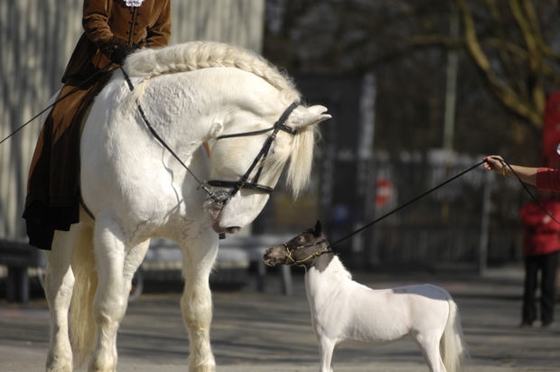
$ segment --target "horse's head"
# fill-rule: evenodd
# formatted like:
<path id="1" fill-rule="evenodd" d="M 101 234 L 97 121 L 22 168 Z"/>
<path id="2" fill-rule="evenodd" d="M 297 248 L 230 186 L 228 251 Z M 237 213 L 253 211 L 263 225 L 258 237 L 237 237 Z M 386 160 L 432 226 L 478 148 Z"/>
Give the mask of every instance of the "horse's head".
<path id="1" fill-rule="evenodd" d="M 254 220 L 264 207 L 279 178 L 284 167 L 289 161 L 289 168 L 287 172 L 287 180 L 295 197 L 307 183 L 310 176 L 315 138 L 316 124 L 331 117 L 323 106 L 315 106 L 307 107 L 296 104 L 283 108 L 283 112 L 260 116 L 247 112 L 232 116 L 237 125 L 231 123 L 212 140 L 211 172 L 209 184 L 213 187 L 213 194 L 205 204 L 205 208 L 212 222 L 213 229 L 218 233 L 234 233 Z M 235 131 L 231 128 L 242 128 Z"/>
<path id="2" fill-rule="evenodd" d="M 310 266 L 314 264 L 314 260 L 325 254 L 333 255 L 332 251 L 327 240 L 322 233 L 322 229 L 320 221 L 317 222 L 314 228 L 308 229 L 289 241 L 281 245 L 269 248 L 264 254 L 263 259 L 266 265 L 271 266 L 275 266 L 282 264 L 293 266 L 305 265 Z"/>
<path id="3" fill-rule="evenodd" d="M 136 94 L 131 96 L 131 107 L 136 107 L 135 103 L 143 95 L 155 94 L 157 87 L 163 87 L 164 93 L 158 92 L 157 98 L 169 94 L 177 99 L 166 100 L 165 110 L 151 116 L 161 118 L 163 136 L 171 139 L 171 148 L 182 148 L 186 156 L 197 146 L 206 141 L 210 146 L 210 179 L 204 187 L 210 196 L 205 205 L 205 209 L 210 218 L 213 229 L 219 233 L 234 233 L 254 220 L 263 208 L 278 180 L 285 165 L 289 162 L 287 181 L 295 196 L 308 183 L 313 156 L 315 125 L 331 117 L 323 106 L 290 105 L 291 101 L 300 103 L 302 97 L 290 78 L 265 59 L 248 50 L 221 43 L 209 42 L 191 42 L 165 48 L 140 51 L 128 57 L 124 68 L 131 77 L 143 79 L 142 89 L 136 89 Z M 176 121 L 181 123 L 196 122 L 196 125 L 166 125 Z M 165 134 L 164 130 L 176 132 Z"/>

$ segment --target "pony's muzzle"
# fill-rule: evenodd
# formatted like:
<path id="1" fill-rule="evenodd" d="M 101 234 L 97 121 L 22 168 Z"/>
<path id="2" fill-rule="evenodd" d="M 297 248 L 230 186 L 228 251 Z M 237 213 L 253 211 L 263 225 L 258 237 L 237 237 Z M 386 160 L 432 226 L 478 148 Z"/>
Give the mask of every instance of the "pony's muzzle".
<path id="1" fill-rule="evenodd" d="M 284 264 L 286 260 L 286 257 L 285 250 L 284 246 L 279 246 L 275 247 L 272 247 L 267 250 L 263 256 L 263 260 L 266 265 L 272 267 L 276 266 L 280 264 Z"/>

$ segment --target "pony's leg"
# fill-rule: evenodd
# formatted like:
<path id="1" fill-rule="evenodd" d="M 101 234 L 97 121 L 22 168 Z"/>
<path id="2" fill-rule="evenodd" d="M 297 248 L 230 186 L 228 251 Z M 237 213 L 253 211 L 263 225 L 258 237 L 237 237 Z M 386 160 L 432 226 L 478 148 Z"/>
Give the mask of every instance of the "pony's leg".
<path id="1" fill-rule="evenodd" d="M 124 271 L 126 251 L 123 235 L 118 223 L 111 214 L 102 212 L 98 215 L 94 232 L 94 249 L 98 279 L 98 285 L 93 307 L 94 318 L 97 329 L 97 341 L 94 353 L 89 366 L 90 371 L 116 371 L 117 357 L 116 339 L 118 329 L 126 311 L 128 300 L 124 275 Z"/>
<path id="2" fill-rule="evenodd" d="M 212 301 L 209 283 L 209 277 L 217 255 L 218 241 L 216 234 L 208 228 L 201 227 L 200 231 L 194 233 L 197 239 L 191 239 L 187 244 L 182 244 L 183 256 L 183 274 L 185 281 L 184 289 L 181 299 L 181 307 L 184 321 L 189 334 L 190 345 L 189 372 L 215 372 L 215 362 L 210 343 L 210 326 L 212 318 Z"/>
<path id="3" fill-rule="evenodd" d="M 447 372 L 440 353 L 440 345 L 441 333 L 437 335 L 433 334 L 426 335 L 420 334 L 415 337 L 415 340 L 421 349 L 425 360 L 431 372 Z"/>
<path id="4" fill-rule="evenodd" d="M 333 372 L 332 363 L 332 358 L 334 350 L 335 345 L 334 341 L 326 337 L 321 337 L 319 340 L 319 346 L 321 359 L 320 372 Z"/>
<path id="5" fill-rule="evenodd" d="M 49 348 L 46 366 L 46 371 L 73 371 L 73 366 L 72 349 L 69 338 L 68 313 L 72 297 L 72 291 L 75 279 L 71 266 L 71 258 L 74 239 L 77 232 L 77 228 L 73 226 L 69 232 L 63 232 L 57 231 L 54 236 L 53 243 L 53 249 L 46 252 L 48 262 L 45 279 L 45 294 L 50 310 L 50 339 Z"/>

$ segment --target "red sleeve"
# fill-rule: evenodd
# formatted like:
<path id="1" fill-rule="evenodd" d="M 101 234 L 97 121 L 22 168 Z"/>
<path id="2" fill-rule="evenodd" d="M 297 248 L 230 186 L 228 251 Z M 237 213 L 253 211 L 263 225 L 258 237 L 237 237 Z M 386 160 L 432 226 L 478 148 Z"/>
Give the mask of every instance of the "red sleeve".
<path id="1" fill-rule="evenodd" d="M 536 179 L 536 185 L 538 189 L 556 191 L 560 191 L 560 170 L 551 168 L 539 168 L 537 172 Z"/>

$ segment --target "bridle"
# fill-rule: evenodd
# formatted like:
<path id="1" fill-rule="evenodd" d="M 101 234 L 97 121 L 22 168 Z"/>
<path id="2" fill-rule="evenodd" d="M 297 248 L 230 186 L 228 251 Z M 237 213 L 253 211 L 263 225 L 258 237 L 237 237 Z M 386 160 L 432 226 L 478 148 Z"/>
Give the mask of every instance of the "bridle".
<path id="1" fill-rule="evenodd" d="M 292 266 L 299 266 L 304 264 L 313 259 L 322 255 L 326 253 L 331 253 L 333 252 L 331 248 L 326 239 L 322 239 L 312 244 L 301 245 L 294 248 L 288 247 L 287 243 L 282 243 L 286 251 L 286 260 L 285 265 Z M 323 244 L 324 243 L 328 243 L 324 247 L 319 250 L 314 252 L 302 259 L 298 260 L 294 259 L 292 255 L 293 252 L 302 249 L 312 247 Z"/>
<path id="2" fill-rule="evenodd" d="M 243 137 L 256 135 L 272 131 L 270 135 L 264 143 L 260 151 L 247 171 L 238 181 L 218 180 L 210 180 L 205 182 L 196 176 L 157 132 L 148 119 L 140 103 L 137 100 L 137 107 L 141 117 L 151 133 L 158 142 L 171 153 L 171 154 L 187 171 L 198 183 L 200 188 L 207 193 L 209 198 L 216 203 L 222 206 L 241 189 L 247 189 L 259 191 L 268 194 L 273 193 L 273 188 L 269 186 L 258 184 L 258 180 L 261 174 L 263 166 L 262 163 L 267 157 L 273 142 L 280 130 L 284 131 L 292 135 L 298 134 L 296 130 L 286 125 L 285 122 L 293 111 L 299 106 L 299 102 L 296 101 L 289 105 L 272 127 L 261 130 L 223 135 L 216 137 L 216 140 L 237 137 Z M 134 86 L 125 70 L 121 66 L 121 70 L 130 90 L 134 91 Z M 216 187 L 231 188 L 230 192 L 224 191 L 220 191 L 216 192 L 209 189 L 208 186 Z M 252 182 L 248 182 L 250 175 L 260 162 L 260 165 Z"/>
<path id="3" fill-rule="evenodd" d="M 231 138 L 252 136 L 272 131 L 265 141 L 260 151 L 256 156 L 252 163 L 245 173 L 237 181 L 219 180 L 210 180 L 206 183 L 210 186 L 215 187 L 230 188 L 230 191 L 220 199 L 221 202 L 225 196 L 226 200 L 234 196 L 241 189 L 255 190 L 263 193 L 270 194 L 273 192 L 273 188 L 269 186 L 263 185 L 258 183 L 263 167 L 263 163 L 269 153 L 271 146 L 279 131 L 283 131 L 295 136 L 297 132 L 292 128 L 287 126 L 285 122 L 293 111 L 300 104 L 294 101 L 282 114 L 272 127 L 262 130 L 231 134 L 227 134 L 216 137 L 216 140 Z M 249 177 L 258 165 L 257 171 L 251 182 Z"/>

